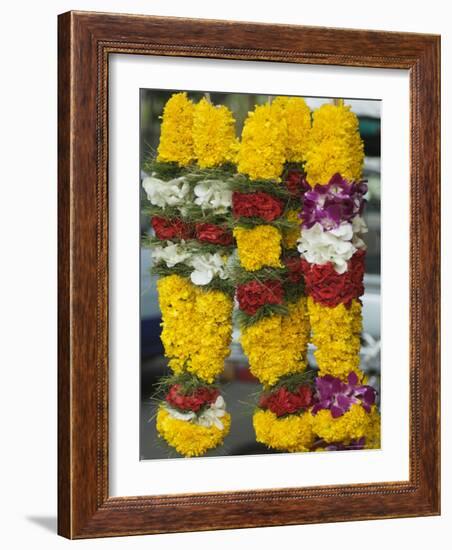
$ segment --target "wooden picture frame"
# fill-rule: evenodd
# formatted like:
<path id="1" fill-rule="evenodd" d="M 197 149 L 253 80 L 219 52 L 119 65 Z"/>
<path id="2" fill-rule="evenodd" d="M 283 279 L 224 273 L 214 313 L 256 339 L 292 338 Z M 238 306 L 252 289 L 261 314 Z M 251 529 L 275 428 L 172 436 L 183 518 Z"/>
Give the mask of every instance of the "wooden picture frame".
<path id="1" fill-rule="evenodd" d="M 58 423 L 58 533 L 68 538 L 80 538 L 251 527 L 433 515 L 440 514 L 440 426 L 439 422 L 440 362 L 439 322 L 440 316 L 440 37 L 431 35 L 338 29 L 81 12 L 69 12 L 59 16 L 58 193 L 59 222 L 58 267 L 59 314 L 58 319 Z M 108 484 L 108 106 L 107 100 L 109 55 L 116 53 L 251 60 L 357 67 L 405 69 L 409 71 L 411 120 L 410 247 L 410 481 L 366 484 L 141 497 L 109 497 Z"/>

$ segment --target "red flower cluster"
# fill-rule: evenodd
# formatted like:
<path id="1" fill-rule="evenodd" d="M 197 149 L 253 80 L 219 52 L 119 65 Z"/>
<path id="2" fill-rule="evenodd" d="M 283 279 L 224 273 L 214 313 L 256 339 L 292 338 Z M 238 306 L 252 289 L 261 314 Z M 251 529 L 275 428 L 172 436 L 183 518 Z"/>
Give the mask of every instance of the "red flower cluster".
<path id="1" fill-rule="evenodd" d="M 263 409 L 268 409 L 270 410 L 279 417 L 288 414 L 295 413 L 310 406 L 313 399 L 311 388 L 307 385 L 300 385 L 295 392 L 290 392 L 287 388 L 282 387 L 276 391 L 262 394 L 259 401 L 259 407 Z"/>
<path id="2" fill-rule="evenodd" d="M 268 222 L 273 221 L 281 216 L 283 212 L 284 206 L 282 201 L 265 192 L 247 193 L 234 192 L 232 198 L 233 215 L 236 217 L 258 217 L 263 219 Z"/>
<path id="3" fill-rule="evenodd" d="M 153 216 L 151 222 L 152 228 L 153 228 L 158 239 L 164 240 L 176 238 L 183 239 L 187 239 L 193 236 L 193 227 L 179 219 L 169 219 L 159 216 Z"/>
<path id="4" fill-rule="evenodd" d="M 180 391 L 180 384 L 175 384 L 170 387 L 169 391 L 165 398 L 168 404 L 173 407 L 183 411 L 191 411 L 196 412 L 200 410 L 204 405 L 214 403 L 216 400 L 220 393 L 218 389 L 214 388 L 204 387 L 199 388 L 191 394 L 184 395 Z"/>
<path id="5" fill-rule="evenodd" d="M 264 304 L 282 304 L 284 296 L 284 292 L 281 282 L 277 280 L 270 280 L 263 282 L 254 280 L 238 286 L 237 291 L 237 301 L 238 299 L 240 309 L 249 315 L 254 315 Z"/>
<path id="6" fill-rule="evenodd" d="M 309 264 L 306 260 L 302 260 L 302 266 L 305 278 L 306 293 L 313 298 L 316 302 L 329 307 L 335 307 L 341 303 L 349 307 L 353 299 L 356 299 L 363 295 L 364 291 L 363 279 L 365 268 L 364 264 L 365 254 L 364 250 L 358 250 L 349 261 L 347 270 L 344 274 L 339 274 L 335 271 L 334 266 L 331 262 L 323 265 Z"/>
<path id="7" fill-rule="evenodd" d="M 195 227 L 196 236 L 199 241 L 226 246 L 232 244 L 233 240 L 232 232 L 225 228 L 214 224 L 208 223 L 197 223 Z"/>
<path id="8" fill-rule="evenodd" d="M 305 192 L 310 189 L 303 172 L 297 169 L 289 169 L 286 175 L 285 179 L 285 183 L 290 194 L 295 197 L 300 197 Z"/>
<path id="9" fill-rule="evenodd" d="M 303 260 L 299 257 L 289 257 L 284 260 L 284 262 L 288 270 L 288 280 L 292 283 L 296 284 L 302 281 L 303 277 L 303 263 L 302 265 Z"/>

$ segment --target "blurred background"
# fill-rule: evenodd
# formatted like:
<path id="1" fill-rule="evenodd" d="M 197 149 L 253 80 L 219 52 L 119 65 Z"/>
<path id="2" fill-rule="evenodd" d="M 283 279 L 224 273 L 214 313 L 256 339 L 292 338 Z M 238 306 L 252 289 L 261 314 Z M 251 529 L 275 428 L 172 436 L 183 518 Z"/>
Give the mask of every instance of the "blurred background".
<path id="1" fill-rule="evenodd" d="M 363 297 L 363 313 L 364 323 L 361 352 L 361 369 L 367 373 L 370 384 L 375 387 L 380 395 L 380 143 L 380 112 L 381 102 L 377 100 L 351 100 L 344 98 L 359 118 L 360 132 L 364 141 L 365 155 L 364 175 L 369 187 L 365 217 L 370 231 L 364 236 L 367 244 L 365 286 L 366 291 Z M 141 282 L 140 286 L 141 296 L 140 311 L 141 315 L 140 460 L 179 457 L 157 434 L 154 421 L 155 405 L 151 398 L 159 378 L 169 373 L 160 338 L 160 324 L 161 320 L 156 289 L 156 278 L 150 275 L 151 255 L 149 248 L 141 248 Z M 255 402 L 255 396 L 262 387 L 249 371 L 247 361 L 240 346 L 238 328 L 234 327 L 231 353 L 226 362 L 221 382 L 221 389 L 232 417 L 231 430 L 222 447 L 209 451 L 206 456 L 218 456 L 275 453 L 256 441 L 252 422 L 252 413 Z M 160 118 L 165 104 L 172 94 L 181 90 L 159 90 L 141 89 L 140 94 L 140 156 L 141 166 L 148 155 L 157 149 L 160 133 Z M 268 95 L 223 93 L 211 92 L 210 96 L 213 103 L 227 105 L 233 112 L 236 119 L 236 129 L 239 136 L 248 112 L 257 104 L 267 103 Z M 325 103 L 331 103 L 333 98 L 304 98 L 312 110 Z M 142 214 L 140 238 L 150 232 L 149 219 Z M 205 92 L 188 92 L 188 96 L 195 101 L 201 100 Z M 311 366 L 315 366 L 312 347 L 309 348 L 309 361 Z M 142 206 L 148 201 L 142 190 L 141 196 Z M 147 174 L 141 169 L 141 178 Z"/>

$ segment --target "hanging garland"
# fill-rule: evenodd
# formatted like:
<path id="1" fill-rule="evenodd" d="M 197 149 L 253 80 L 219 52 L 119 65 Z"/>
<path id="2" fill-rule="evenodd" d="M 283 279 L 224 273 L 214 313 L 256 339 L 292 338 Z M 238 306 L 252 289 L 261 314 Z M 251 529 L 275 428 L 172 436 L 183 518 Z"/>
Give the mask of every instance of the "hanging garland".
<path id="1" fill-rule="evenodd" d="M 310 111 L 303 99 L 277 97 L 270 103 L 256 107 L 245 120 L 238 156 L 238 173 L 234 186 L 232 209 L 235 224 L 234 235 L 236 241 L 239 264 L 234 273 L 239 310 L 238 319 L 241 330 L 241 343 L 250 365 L 250 370 L 265 387 L 252 420 L 257 440 L 272 448 L 285 451 L 308 451 L 314 440 L 311 417 L 306 411 L 310 404 L 312 392 L 304 374 L 307 366 L 307 346 L 310 332 L 306 300 L 303 291 L 301 262 L 296 250 L 299 233 L 299 219 L 301 192 L 305 184 L 303 169 L 301 163 L 311 127 Z M 291 394 L 288 388 L 296 379 L 298 383 Z M 298 405 L 284 408 L 286 402 Z M 284 412 L 277 408 L 278 403 L 283 406 Z"/>
<path id="2" fill-rule="evenodd" d="M 314 405 L 311 410 L 313 417 L 312 429 L 318 439 L 314 446 L 318 450 L 336 450 L 379 447 L 380 417 L 375 404 L 377 391 L 364 383 L 365 377 L 359 367 L 362 325 L 362 306 L 360 298 L 364 292 L 363 278 L 364 274 L 365 246 L 362 236 L 367 230 L 363 215 L 367 185 L 361 180 L 364 152 L 356 115 L 341 102 L 337 105 L 324 105 L 314 112 L 305 166 L 309 189 L 305 192 L 301 214 L 301 235 L 298 242 L 308 299 L 308 308 L 312 332 L 312 343 L 317 347 L 314 353 L 319 371 L 315 383 Z"/>
<path id="3" fill-rule="evenodd" d="M 232 113 L 224 106 L 215 107 L 204 98 L 195 106 L 184 93 L 173 94 L 166 104 L 163 113 L 157 159 L 150 159 L 146 167 L 150 175 L 143 180 L 143 186 L 150 204 L 147 210 L 155 236 L 147 239 L 145 244 L 151 247 L 154 266 L 152 271 L 160 276 L 157 287 L 162 318 L 162 341 L 169 366 L 175 374 L 162 380 L 159 388 L 160 402 L 157 413 L 157 429 L 161 437 L 178 452 L 185 456 L 198 456 L 221 444 L 229 431 L 231 421 L 223 398 L 214 382 L 223 369 L 224 361 L 229 354 L 232 329 L 233 290 L 228 275 L 228 263 L 231 257 L 233 239 L 232 232 L 227 223 L 231 206 L 232 192 L 224 182 L 222 166 L 234 160 L 237 147 Z"/>

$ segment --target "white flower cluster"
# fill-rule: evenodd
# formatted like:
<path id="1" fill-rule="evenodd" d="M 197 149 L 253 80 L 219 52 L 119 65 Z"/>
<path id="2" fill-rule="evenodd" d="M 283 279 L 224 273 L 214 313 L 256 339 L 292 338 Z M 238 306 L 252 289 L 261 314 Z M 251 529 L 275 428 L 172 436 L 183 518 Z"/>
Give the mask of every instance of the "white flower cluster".
<path id="1" fill-rule="evenodd" d="M 183 213 L 184 207 L 190 204 L 195 204 L 199 206 L 204 210 L 215 210 L 218 214 L 225 213 L 231 207 L 232 201 L 232 190 L 227 187 L 223 181 L 219 180 L 205 180 L 195 185 L 192 193 L 190 184 L 184 176 L 165 181 L 153 176 L 150 176 L 143 179 L 142 184 L 148 199 L 152 205 L 165 209 L 167 206 L 176 207 Z"/>
<path id="2" fill-rule="evenodd" d="M 321 224 L 317 222 L 310 229 L 302 229 L 301 236 L 298 242 L 298 251 L 309 263 L 322 265 L 328 262 L 332 262 L 337 273 L 342 274 L 347 270 L 347 263 L 357 250 L 366 246 L 360 235 L 367 232 L 367 227 L 363 217 L 357 216 L 350 222 L 343 222 L 336 228 L 328 231 L 323 228 Z"/>
<path id="3" fill-rule="evenodd" d="M 196 197 L 194 202 L 204 210 L 209 209 L 214 209 L 218 214 L 227 212 L 227 209 L 231 207 L 232 203 L 232 190 L 226 187 L 224 182 L 220 180 L 204 180 L 196 185 L 194 188 L 194 193 Z"/>
<path id="4" fill-rule="evenodd" d="M 143 179 L 142 185 L 147 195 L 149 201 L 154 205 L 164 209 L 168 206 L 183 206 L 190 194 L 190 186 L 185 177 L 179 177 L 168 181 L 164 181 L 152 176 Z"/>
<path id="5" fill-rule="evenodd" d="M 224 426 L 220 419 L 226 414 L 226 405 L 222 396 L 218 396 L 215 402 L 213 403 L 199 415 L 192 411 L 181 412 L 171 407 L 167 404 L 164 405 L 165 408 L 172 417 L 184 421 L 191 421 L 196 424 L 206 427 L 216 426 L 218 429 L 223 430 Z"/>
<path id="6" fill-rule="evenodd" d="M 217 253 L 194 253 L 187 247 L 183 241 L 180 243 L 172 243 L 167 241 L 165 245 L 156 245 L 153 249 L 153 259 L 157 262 L 164 262 L 167 267 L 171 268 L 178 264 L 183 264 L 194 269 L 192 270 L 190 277 L 194 285 L 203 286 L 209 284 L 215 276 L 225 279 L 228 277 L 226 269 L 228 258 Z"/>

